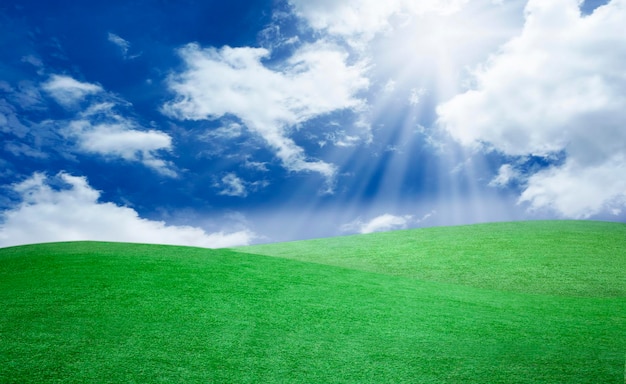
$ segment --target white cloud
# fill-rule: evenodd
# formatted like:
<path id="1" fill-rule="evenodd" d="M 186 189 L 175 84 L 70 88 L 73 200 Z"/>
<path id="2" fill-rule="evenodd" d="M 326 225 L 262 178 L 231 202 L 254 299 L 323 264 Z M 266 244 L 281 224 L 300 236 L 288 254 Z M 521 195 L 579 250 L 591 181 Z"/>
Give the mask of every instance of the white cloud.
<path id="1" fill-rule="evenodd" d="M 425 94 L 427 93 L 426 89 L 422 88 L 412 88 L 411 91 L 409 98 L 409 104 L 413 106 L 418 105 L 422 99 Z"/>
<path id="2" fill-rule="evenodd" d="M 126 57 L 129 49 L 130 48 L 130 44 L 128 41 L 113 33 L 108 33 L 108 41 L 114 44 L 119 47 L 124 57 Z"/>
<path id="3" fill-rule="evenodd" d="M 523 192 L 520 198 L 520 202 L 528 202 L 533 210 L 549 208 L 568 218 L 585 219 L 595 214 L 606 212 L 618 215 L 626 205 L 626 154 L 622 154 L 617 154 L 611 159 L 596 165 L 585 164 L 581 165 L 572 160 L 568 160 L 562 167 L 555 167 L 544 170 L 530 176 L 527 187 Z"/>
<path id="4" fill-rule="evenodd" d="M 80 82 L 71 77 L 63 75 L 52 75 L 47 82 L 43 83 L 41 88 L 45 91 L 60 104 L 65 107 L 71 107 L 84 99 L 86 95 L 101 93 L 103 90 L 101 86 L 84 82 Z"/>
<path id="5" fill-rule="evenodd" d="M 250 192 L 254 192 L 269 185 L 269 182 L 262 180 L 252 182 L 244 180 L 239 177 L 234 173 L 230 172 L 223 176 L 219 182 L 215 184 L 215 187 L 222 190 L 218 193 L 221 195 L 240 197 L 246 197 Z M 263 163 L 249 164 L 247 163 L 243 166 L 252 167 L 262 171 L 267 171 L 267 169 L 257 168 L 264 166 Z"/>
<path id="6" fill-rule="evenodd" d="M 377 84 L 385 91 L 378 94 L 370 94 L 368 98 L 377 113 L 384 113 L 387 104 L 394 101 L 393 94 L 402 95 L 410 94 L 409 103 L 414 105 L 426 98 L 434 102 L 445 100 L 466 88 L 465 81 L 467 70 L 484 60 L 502 44 L 520 31 L 523 23 L 522 10 L 525 0 L 512 0 L 501 3 L 490 0 L 391 0 L 387 1 L 367 0 L 332 1 L 328 0 L 289 0 L 294 13 L 320 37 L 346 42 L 352 54 L 368 59 L 371 64 L 369 75 L 373 84 Z M 421 88 L 428 89 L 428 95 L 418 93 Z"/>
<path id="7" fill-rule="evenodd" d="M 244 167 L 255 170 L 261 172 L 268 172 L 269 170 L 266 162 L 251 161 L 247 157 L 243 165 Z"/>
<path id="8" fill-rule="evenodd" d="M 79 120 L 71 121 L 63 132 L 64 136 L 76 138 L 79 151 L 112 157 L 118 157 L 128 161 L 135 161 L 140 162 L 146 166 L 155 170 L 164 175 L 174 177 L 176 173 L 170 163 L 158 158 L 158 151 L 172 149 L 172 138 L 166 133 L 154 130 L 142 131 L 133 129 L 134 124 L 129 120 L 118 117 L 117 122 L 94 124 L 88 120 Z"/>
<path id="9" fill-rule="evenodd" d="M 233 139 L 241 136 L 243 128 L 240 123 L 231 122 L 215 129 L 209 129 L 202 134 L 197 137 L 201 140 L 222 139 Z"/>
<path id="10" fill-rule="evenodd" d="M 440 125 L 461 143 L 470 146 L 486 145 L 508 155 L 519 156 L 529 155 L 548 156 L 556 152 L 563 152 L 567 155 L 564 163 L 530 176 L 519 201 L 530 203 L 532 209 L 550 208 L 567 217 L 587 217 L 613 207 L 626 204 L 624 181 L 626 170 L 626 131 L 623 126 L 626 119 L 626 77 L 624 73 L 624 59 L 626 55 L 626 35 L 622 31 L 626 21 L 626 0 L 613 0 L 587 17 L 581 16 L 577 0 L 530 0 L 526 7 L 526 22 L 521 34 L 510 41 L 481 68 L 476 72 L 474 88 L 440 105 L 437 110 Z"/>
<path id="11" fill-rule="evenodd" d="M 275 152 L 285 168 L 295 172 L 308 171 L 320 173 L 330 180 L 335 176 L 336 166 L 322 161 L 309 159 L 302 148 L 288 136 L 288 129 L 312 118 L 343 109 L 360 109 L 364 103 L 356 95 L 368 87 L 368 81 L 364 76 L 365 67 L 361 65 L 347 65 L 347 53 L 332 44 L 320 41 L 300 47 L 289 59 L 279 65 L 269 68 L 262 63 L 271 54 L 267 49 L 246 47 L 238 48 L 225 47 L 221 49 L 209 48 L 203 49 L 195 44 L 189 44 L 179 51 L 187 66 L 186 71 L 170 76 L 168 82 L 170 89 L 177 94 L 177 98 L 162 107 L 166 114 L 181 119 L 217 119 L 229 114 L 236 115 L 249 130 L 260 135 Z"/>
<path id="12" fill-rule="evenodd" d="M 116 34 L 108 32 L 108 41 L 116 45 L 120 50 L 124 59 L 133 59 L 140 56 L 141 53 L 129 56 L 128 53 L 131 45 L 129 41 L 128 41 Z"/>
<path id="13" fill-rule="evenodd" d="M 515 170 L 511 164 L 503 164 L 499 169 L 498 175 L 490 181 L 489 185 L 496 187 L 503 187 L 509 184 L 513 180 L 519 177 L 519 173 Z"/>
<path id="14" fill-rule="evenodd" d="M 289 0 L 297 16 L 306 20 L 312 28 L 343 37 L 358 44 L 371 40 L 376 34 L 392 29 L 392 16 L 401 17 L 407 15 L 421 15 L 427 13 L 448 14 L 460 8 L 470 0 L 389 0 L 385 1 L 373 0 L 348 0 L 344 1 L 324 0 Z"/>
<path id="15" fill-rule="evenodd" d="M 90 104 L 83 110 L 76 113 L 74 119 L 58 122 L 61 127 L 60 132 L 65 139 L 75 140 L 76 147 L 71 149 L 85 153 L 102 155 L 111 158 L 118 158 L 128 161 L 138 162 L 166 176 L 173 177 L 178 176 L 172 163 L 161 159 L 161 151 L 172 151 L 172 137 L 166 133 L 154 129 L 144 130 L 133 119 L 120 114 L 116 110 L 122 109 L 131 105 L 114 95 L 110 94 L 100 87 L 78 82 L 70 78 L 54 75 L 56 86 L 51 88 L 59 92 L 56 96 L 64 97 L 66 89 L 75 89 L 66 84 L 78 84 L 76 94 L 80 98 L 92 91 L 100 93 L 99 97 Z M 45 83 L 41 87 L 49 91 L 50 83 Z M 61 103 L 77 102 L 70 97 Z M 81 94 L 81 88 L 87 92 Z"/>
<path id="16" fill-rule="evenodd" d="M 383 214 L 365 222 L 360 219 L 358 219 L 341 227 L 341 230 L 345 232 L 355 232 L 364 234 L 383 231 L 387 231 L 407 228 L 408 224 L 412 221 L 413 217 L 412 215 L 399 216 L 388 214 Z"/>
<path id="17" fill-rule="evenodd" d="M 160 221 L 154 221 L 141 218 L 135 210 L 108 202 L 99 202 L 100 193 L 92 188 L 84 177 L 78 177 L 63 173 L 58 174 L 55 183 L 62 182 L 68 186 L 63 189 L 55 189 L 50 185 L 54 182 L 41 173 L 36 173 L 30 178 L 13 186 L 13 190 L 21 196 L 22 202 L 14 207 L 1 213 L 2 221 L 0 225 L 0 247 L 32 243 L 61 241 L 93 240 L 184 245 L 217 248 L 248 244 L 257 236 L 249 230 L 230 232 L 207 233 L 201 228 L 189 226 L 172 226 Z"/>
<path id="18" fill-rule="evenodd" d="M 221 180 L 221 184 L 218 186 L 223 189 L 219 193 L 222 195 L 241 197 L 246 197 L 248 193 L 247 188 L 246 190 L 245 182 L 234 173 L 227 173 Z"/>

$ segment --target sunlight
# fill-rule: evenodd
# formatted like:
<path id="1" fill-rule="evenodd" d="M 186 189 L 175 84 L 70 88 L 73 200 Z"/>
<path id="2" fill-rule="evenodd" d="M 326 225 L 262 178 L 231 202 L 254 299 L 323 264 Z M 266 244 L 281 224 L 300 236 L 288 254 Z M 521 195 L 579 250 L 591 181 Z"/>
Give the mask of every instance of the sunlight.
<path id="1" fill-rule="evenodd" d="M 523 23 L 523 2 L 516 1 L 499 4 L 489 0 L 466 3 L 456 11 L 413 14 L 395 18 L 392 30 L 372 41 L 373 73 L 381 92 L 375 94 L 371 103 L 372 120 L 380 128 L 375 132 L 376 142 L 374 155 L 384 160 L 377 165 L 385 170 L 363 168 L 354 187 L 371 195 L 372 200 L 387 199 L 389 208 L 399 213 L 419 214 L 408 210 L 423 209 L 425 205 L 451 207 L 440 214 L 448 216 L 454 222 L 482 221 L 500 214 L 507 216 L 508 212 L 498 212 L 488 199 L 482 198 L 489 180 L 489 167 L 485 160 L 451 142 L 436 127 L 435 107 L 471 86 L 471 72 L 487 60 L 492 52 L 518 33 Z M 417 174 L 430 183 L 417 187 L 415 193 L 405 190 L 407 178 Z M 430 165 L 422 164 L 419 151 L 438 151 L 438 159 L 429 159 Z M 446 202 L 429 201 L 428 193 L 444 195 Z M 407 195 L 413 195 L 416 201 L 408 202 Z M 373 183 L 378 184 L 374 190 L 367 190 Z"/>
<path id="2" fill-rule="evenodd" d="M 516 1 L 499 4 L 484 0 L 466 4 L 454 12 L 429 13 L 412 15 L 397 19 L 393 31 L 381 37 L 374 42 L 377 65 L 381 75 L 387 75 L 401 85 L 423 86 L 431 95 L 436 95 L 440 101 L 452 96 L 465 86 L 464 79 L 476 66 L 488 58 L 488 55 L 518 32 L 523 22 L 522 2 Z"/>

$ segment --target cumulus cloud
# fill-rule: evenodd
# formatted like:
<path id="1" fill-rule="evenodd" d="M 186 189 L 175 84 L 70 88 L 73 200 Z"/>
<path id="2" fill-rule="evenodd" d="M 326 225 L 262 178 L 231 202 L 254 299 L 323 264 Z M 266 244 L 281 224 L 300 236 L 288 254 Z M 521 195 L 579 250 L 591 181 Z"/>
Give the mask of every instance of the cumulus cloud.
<path id="1" fill-rule="evenodd" d="M 621 31 L 626 23 L 626 0 L 613 0 L 590 15 L 581 16 L 578 0 L 529 0 L 525 10 L 526 21 L 522 33 L 507 43 L 475 73 L 475 87 L 440 105 L 437 110 L 440 125 L 458 141 L 469 146 L 485 146 L 512 156 L 547 156 L 562 152 L 567 156 L 563 163 L 528 176 L 520 201 L 529 203 L 532 209 L 552 209 L 563 216 L 577 218 L 588 217 L 608 209 L 616 211 L 615 205 L 625 205 L 624 175 L 626 171 L 626 131 L 623 126 L 626 119 L 626 78 L 623 65 L 626 57 L 626 35 Z"/>
<path id="2" fill-rule="evenodd" d="M 81 82 L 69 76 L 56 74 L 51 76 L 48 81 L 42 84 L 42 89 L 48 93 L 52 98 L 64 107 L 72 107 L 85 98 L 85 96 L 98 93 L 103 92 L 103 88 L 98 85 L 85 82 Z"/>
<path id="3" fill-rule="evenodd" d="M 359 64 L 351 65 L 347 64 L 347 53 L 330 43 L 319 41 L 312 44 L 305 44 L 284 62 L 270 68 L 262 62 L 270 56 L 268 49 L 245 47 L 202 48 L 196 44 L 189 44 L 178 51 L 188 67 L 184 71 L 170 76 L 167 84 L 177 95 L 176 99 L 164 105 L 163 110 L 166 114 L 179 119 L 218 119 L 229 114 L 237 116 L 249 130 L 261 136 L 275 152 L 285 168 L 297 172 L 304 171 L 317 172 L 331 180 L 335 175 L 337 167 L 324 161 L 309 159 L 304 150 L 289 137 L 289 129 L 312 118 L 343 109 L 359 109 L 364 104 L 357 94 L 368 87 L 368 81 L 364 76 L 365 67 Z"/>
<path id="4" fill-rule="evenodd" d="M 527 187 L 520 196 L 520 201 L 529 203 L 531 209 L 535 210 L 549 208 L 567 217 L 577 219 L 585 219 L 597 213 L 606 212 L 618 215 L 626 205 L 626 156 L 626 151 L 598 164 L 587 164 L 581 165 L 573 160 L 567 162 L 564 166 L 543 170 L 530 176 Z"/>
<path id="5" fill-rule="evenodd" d="M 154 130 L 143 131 L 135 129 L 132 121 L 119 117 L 116 122 L 95 124 L 87 120 L 72 120 L 63 131 L 64 136 L 74 138 L 77 142 L 78 149 L 83 152 L 97 154 L 109 157 L 117 157 L 129 161 L 136 161 L 164 175 L 174 177 L 176 173 L 170 163 L 158 158 L 158 152 L 162 150 L 171 150 L 172 144 L 171 137 L 166 133 Z"/>
<path id="6" fill-rule="evenodd" d="M 172 226 L 160 221 L 154 221 L 141 218 L 135 210 L 108 202 L 99 202 L 100 193 L 89 185 L 86 178 L 74 176 L 66 173 L 59 173 L 56 178 L 52 179 L 41 173 L 36 173 L 31 177 L 20 183 L 13 185 L 13 191 L 21 197 L 21 203 L 1 213 L 0 234 L 0 247 L 43 242 L 89 240 L 185 245 L 215 248 L 249 244 L 257 235 L 248 230 L 229 232 L 206 233 L 202 228 L 188 226 Z M 63 183 L 63 188 L 52 187 Z"/>

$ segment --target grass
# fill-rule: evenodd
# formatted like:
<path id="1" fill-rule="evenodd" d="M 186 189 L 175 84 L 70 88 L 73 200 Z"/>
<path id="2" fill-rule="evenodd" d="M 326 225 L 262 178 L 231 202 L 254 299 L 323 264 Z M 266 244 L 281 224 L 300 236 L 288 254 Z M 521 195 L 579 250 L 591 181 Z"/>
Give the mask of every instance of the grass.
<path id="1" fill-rule="evenodd" d="M 43 244 L 0 249 L 0 382 L 114 382 L 305 383 L 457 382 L 504 383 L 623 383 L 626 346 L 626 225 L 590 222 L 528 222 L 425 229 L 219 250 L 151 245 L 87 242 Z"/>

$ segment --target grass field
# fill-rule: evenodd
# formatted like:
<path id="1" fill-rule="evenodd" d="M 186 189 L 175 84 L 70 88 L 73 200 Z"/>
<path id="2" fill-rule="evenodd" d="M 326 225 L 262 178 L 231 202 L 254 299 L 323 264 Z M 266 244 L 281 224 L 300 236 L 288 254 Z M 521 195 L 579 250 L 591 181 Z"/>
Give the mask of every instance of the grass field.
<path id="1" fill-rule="evenodd" d="M 626 224 L 564 221 L 489 224 L 459 227 L 433 228 L 219 250 L 167 246 L 88 242 L 42 244 L 0 249 L 0 383 L 102 382 L 319 383 L 623 383 L 626 351 Z"/>

